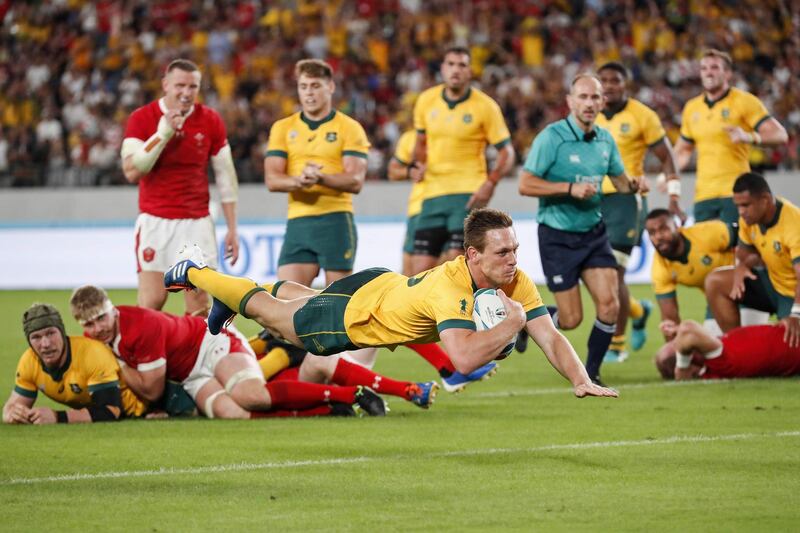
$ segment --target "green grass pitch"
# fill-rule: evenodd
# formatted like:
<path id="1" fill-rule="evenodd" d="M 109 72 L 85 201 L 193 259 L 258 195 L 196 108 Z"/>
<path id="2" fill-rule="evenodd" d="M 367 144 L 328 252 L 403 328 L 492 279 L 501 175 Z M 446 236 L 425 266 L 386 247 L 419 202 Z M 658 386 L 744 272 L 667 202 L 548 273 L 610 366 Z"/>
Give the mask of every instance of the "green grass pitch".
<path id="1" fill-rule="evenodd" d="M 624 363 L 604 365 L 603 377 L 621 391 L 619 400 L 574 399 L 566 382 L 550 367 L 536 345 L 502 362 L 498 375 L 455 396 L 442 392 L 429 412 L 390 398 L 391 413 L 384 419 L 312 419 L 237 421 L 193 419 L 40 427 L 0 426 L 0 531 L 98 530 L 153 531 L 243 530 L 284 531 L 499 531 L 637 530 L 642 531 L 796 531 L 800 513 L 800 390 L 797 379 L 751 380 L 710 383 L 664 384 L 650 361 L 660 342 L 657 310 L 650 321 L 648 345 Z M 1 347 L 0 386 L 5 396 L 12 390 L 15 364 L 26 346 L 21 329 L 21 312 L 33 301 L 52 302 L 66 313 L 69 292 L 0 292 Z M 381 352 L 376 369 L 393 377 L 417 380 L 433 379 L 432 371 L 419 357 L 404 349 Z M 700 292 L 682 291 L 680 301 L 684 316 L 701 319 L 704 305 Z M 579 330 L 567 334 L 582 357 L 591 320 L 586 319 Z M 111 291 L 115 303 L 135 303 L 133 291 Z M 237 318 L 241 330 L 252 334 L 256 325 Z M 78 334 L 78 325 L 65 315 L 68 332 Z M 639 297 L 651 296 L 649 286 L 632 289 Z M 183 304 L 173 295 L 168 308 L 177 312 Z"/>

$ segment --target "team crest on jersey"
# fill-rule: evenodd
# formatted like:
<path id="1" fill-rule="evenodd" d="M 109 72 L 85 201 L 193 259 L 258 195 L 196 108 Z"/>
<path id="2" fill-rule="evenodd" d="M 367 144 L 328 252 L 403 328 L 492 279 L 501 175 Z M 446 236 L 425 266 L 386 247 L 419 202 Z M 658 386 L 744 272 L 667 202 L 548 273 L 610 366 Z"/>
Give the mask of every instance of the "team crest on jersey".
<path id="1" fill-rule="evenodd" d="M 726 120 L 730 118 L 730 110 L 727 108 L 723 108 L 721 114 L 722 118 Z"/>
<path id="2" fill-rule="evenodd" d="M 461 299 L 460 302 L 460 311 L 461 315 L 466 315 L 466 309 L 467 303 L 466 299 Z"/>
<path id="3" fill-rule="evenodd" d="M 710 256 L 706 255 L 704 255 L 701 260 L 702 264 L 707 266 L 711 264 L 712 262 L 712 260 Z"/>
<path id="4" fill-rule="evenodd" d="M 468 124 L 472 122 L 473 118 L 474 117 L 470 114 L 468 113 L 464 115 L 462 119 L 465 124 Z"/>
<path id="5" fill-rule="evenodd" d="M 335 142 L 337 139 L 337 133 L 335 132 L 328 132 L 327 134 L 326 132 L 325 140 L 328 142 Z"/>
<path id="6" fill-rule="evenodd" d="M 629 133 L 631 127 L 629 123 L 622 123 L 620 129 L 621 133 Z"/>
<path id="7" fill-rule="evenodd" d="M 150 247 L 148 247 L 143 250 L 142 255 L 144 261 L 149 263 L 153 261 L 156 253 L 154 249 Z"/>
<path id="8" fill-rule="evenodd" d="M 70 388 L 74 394 L 80 394 L 82 393 L 82 389 L 78 384 L 72 383 L 70 384 Z"/>
<path id="9" fill-rule="evenodd" d="M 195 140 L 198 145 L 201 145 L 203 141 L 205 136 L 200 132 L 199 132 L 195 134 L 194 137 Z"/>
<path id="10" fill-rule="evenodd" d="M 699 113 L 695 112 L 694 111 L 691 118 L 693 122 L 697 122 L 699 119 L 700 118 Z"/>
<path id="11" fill-rule="evenodd" d="M 776 240 L 777 241 L 773 241 L 773 248 L 776 253 L 780 253 L 782 248 L 780 242 Z"/>

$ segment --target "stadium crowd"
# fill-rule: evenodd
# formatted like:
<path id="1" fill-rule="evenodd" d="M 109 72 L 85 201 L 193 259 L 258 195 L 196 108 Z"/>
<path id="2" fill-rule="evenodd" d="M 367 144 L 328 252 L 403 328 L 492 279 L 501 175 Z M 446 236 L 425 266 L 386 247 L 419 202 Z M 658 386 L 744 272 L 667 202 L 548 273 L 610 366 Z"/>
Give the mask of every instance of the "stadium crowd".
<path id="1" fill-rule="evenodd" d="M 474 82 L 501 105 L 519 161 L 523 161 L 535 135 L 547 124 L 566 115 L 563 88 L 575 74 L 610 61 L 622 61 L 632 72 L 631 95 L 655 109 L 673 143 L 678 136 L 681 108 L 698 91 L 698 53 L 712 45 L 730 50 L 736 67 L 735 85 L 758 96 L 789 133 L 789 144 L 773 148 L 754 147 L 750 156 L 754 167 L 800 168 L 800 16 L 800 1 L 607 1 L 601 0 L 571 1 L 431 0 L 311 0 L 214 2 L 208 0 L 100 1 L 65 0 L 28 3 L 0 1 L 0 186 L 112 185 L 125 183 L 118 158 L 126 117 L 134 109 L 158 96 L 163 69 L 174 57 L 188 57 L 203 66 L 201 100 L 219 111 L 225 122 L 240 182 L 262 182 L 264 153 L 271 124 L 295 110 L 296 98 L 292 70 L 296 61 L 305 57 L 325 58 L 335 69 L 337 107 L 363 124 L 371 142 L 367 178 L 383 179 L 397 138 L 410 124 L 414 98 L 435 80 L 443 47 L 453 43 L 471 49 Z"/>

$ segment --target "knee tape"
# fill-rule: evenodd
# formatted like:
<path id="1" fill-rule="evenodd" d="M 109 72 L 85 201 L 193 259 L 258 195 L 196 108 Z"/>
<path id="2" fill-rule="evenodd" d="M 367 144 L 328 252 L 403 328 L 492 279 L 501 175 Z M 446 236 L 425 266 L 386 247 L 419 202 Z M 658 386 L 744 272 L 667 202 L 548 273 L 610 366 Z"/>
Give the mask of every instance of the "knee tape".
<path id="1" fill-rule="evenodd" d="M 250 368 L 246 368 L 237 372 L 231 376 L 225 385 L 225 391 L 230 395 L 235 386 L 244 381 L 252 379 L 260 380 L 262 383 L 266 383 L 264 377 L 260 370 Z"/>
<path id="2" fill-rule="evenodd" d="M 205 402 L 204 407 L 204 411 L 207 418 L 212 419 L 214 418 L 213 409 L 213 404 L 217 397 L 226 392 L 222 390 L 219 390 L 208 397 Z"/>

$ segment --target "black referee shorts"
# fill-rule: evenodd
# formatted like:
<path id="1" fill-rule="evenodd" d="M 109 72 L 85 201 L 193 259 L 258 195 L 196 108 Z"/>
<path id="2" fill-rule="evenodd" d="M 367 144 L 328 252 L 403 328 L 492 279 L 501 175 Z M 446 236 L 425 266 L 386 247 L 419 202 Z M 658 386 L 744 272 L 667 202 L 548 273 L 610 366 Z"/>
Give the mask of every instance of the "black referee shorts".
<path id="1" fill-rule="evenodd" d="M 604 222 L 600 222 L 590 230 L 586 232 L 573 232 L 558 230 L 542 224 L 538 226 L 539 251 L 543 269 L 548 287 L 551 292 L 565 291 L 577 285 L 582 271 L 591 268 L 617 268 L 617 262 L 613 254 Z"/>

